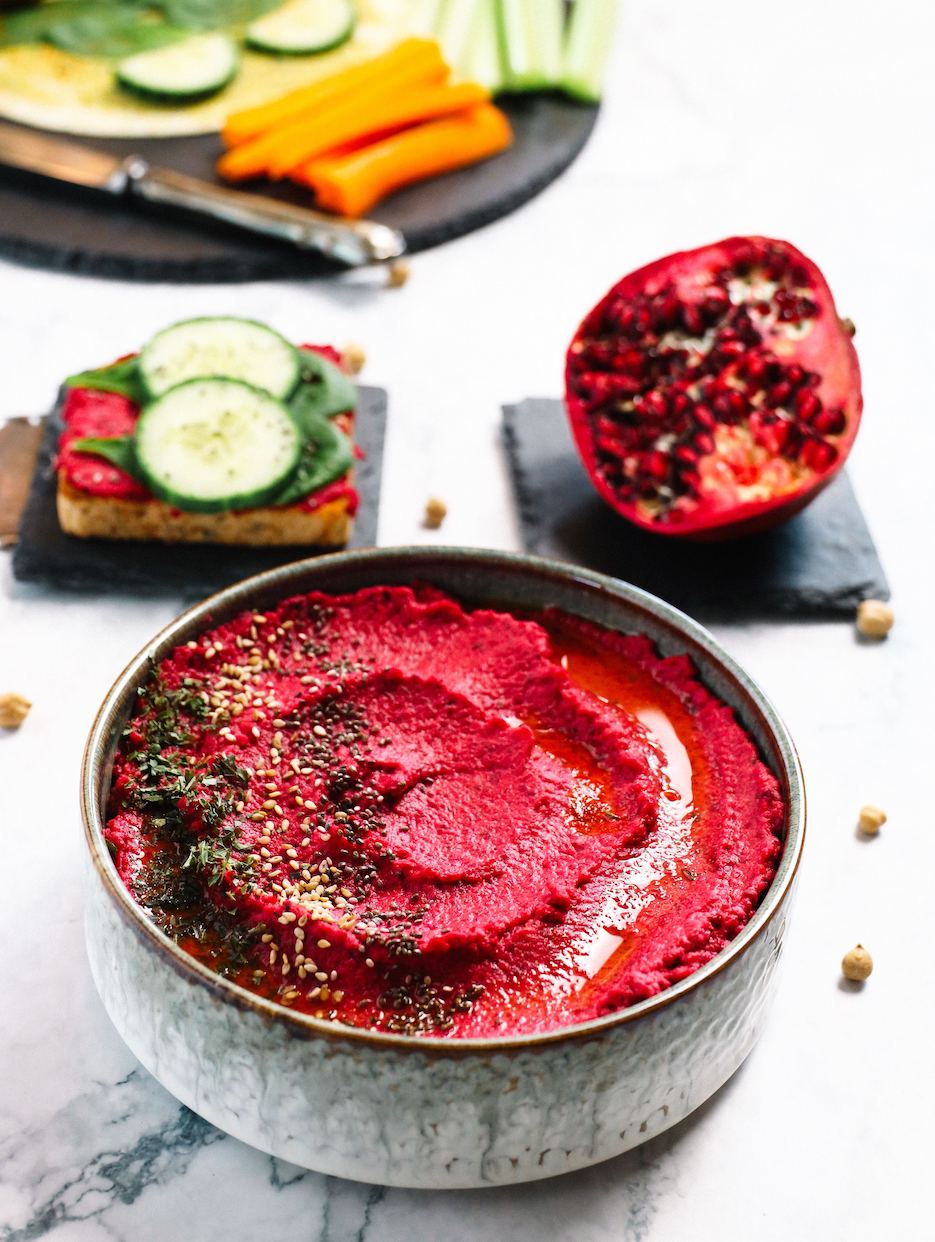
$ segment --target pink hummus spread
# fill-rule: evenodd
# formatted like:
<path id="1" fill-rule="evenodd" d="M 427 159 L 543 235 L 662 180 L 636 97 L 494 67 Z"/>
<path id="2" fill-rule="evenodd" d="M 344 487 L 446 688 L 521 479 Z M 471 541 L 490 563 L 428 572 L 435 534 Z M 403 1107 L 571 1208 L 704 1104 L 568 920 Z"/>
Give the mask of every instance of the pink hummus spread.
<path id="1" fill-rule="evenodd" d="M 93 389 L 77 387 L 68 390 L 62 406 L 63 430 L 59 440 L 56 468 L 73 487 L 89 495 L 103 498 L 142 501 L 154 499 L 146 486 L 104 458 L 73 449 L 75 441 L 85 438 L 107 438 L 128 436 L 132 434 L 139 416 L 139 406 L 122 394 Z M 351 516 L 356 513 L 359 501 L 357 492 L 345 476 L 303 498 L 296 507 L 306 511 L 313 511 L 334 500 L 345 499 Z M 303 346 L 314 351 L 340 366 L 340 356 L 331 346 Z M 339 414 L 334 422 L 348 435 L 352 434 L 353 414 Z"/>
<path id="2" fill-rule="evenodd" d="M 660 658 L 646 638 L 619 635 L 555 611 L 524 620 L 496 610 L 467 611 L 432 588 L 391 587 L 293 598 L 262 614 L 246 613 L 172 652 L 143 689 L 115 761 L 107 835 L 120 875 L 138 902 L 187 951 L 244 986 L 289 1007 L 353 1026 L 433 1036 L 492 1036 L 546 1030 L 611 1013 L 660 991 L 696 970 L 727 944 L 749 920 L 776 871 L 784 810 L 777 783 L 730 710 L 700 684 L 687 657 Z"/>

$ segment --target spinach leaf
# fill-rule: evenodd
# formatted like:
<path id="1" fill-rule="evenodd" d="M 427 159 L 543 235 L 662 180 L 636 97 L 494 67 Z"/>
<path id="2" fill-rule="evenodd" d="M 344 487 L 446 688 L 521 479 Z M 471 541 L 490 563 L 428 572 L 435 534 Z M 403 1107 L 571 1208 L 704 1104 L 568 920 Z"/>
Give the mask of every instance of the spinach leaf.
<path id="1" fill-rule="evenodd" d="M 306 424 L 312 425 L 341 413 L 354 410 L 358 400 L 356 387 L 338 367 L 320 355 L 307 351 L 301 351 L 301 377 L 299 385 L 289 402 L 289 408 L 302 430 L 306 432 Z"/>
<path id="2" fill-rule="evenodd" d="M 160 7 L 164 9 L 167 20 L 171 23 L 191 29 L 208 30 L 242 25 L 282 5 L 282 0 L 161 0 Z"/>
<path id="3" fill-rule="evenodd" d="M 169 26 L 150 0 L 54 0 L 49 3 L 12 15 L 3 22 L 0 31 L 0 43 L 8 45 L 46 41 L 66 51 L 78 54 L 119 57 L 165 44 L 183 37 L 186 32 Z"/>
<path id="4" fill-rule="evenodd" d="M 133 445 L 133 437 L 94 438 L 80 438 L 72 441 L 70 447 L 76 451 L 103 457 L 124 472 L 145 485 L 145 480 L 139 470 Z"/>
<path id="5" fill-rule="evenodd" d="M 142 14 L 131 12 L 119 15 L 108 14 L 92 15 L 53 25 L 46 34 L 47 41 L 62 50 L 80 55 L 120 58 L 161 47 L 179 41 L 187 36 L 187 31 L 167 24 L 158 19 L 146 19 Z"/>
<path id="6" fill-rule="evenodd" d="M 115 393 L 125 396 L 138 404 L 143 404 L 145 397 L 139 372 L 138 359 L 135 355 L 104 367 L 75 374 L 66 379 L 65 384 L 72 388 L 84 388 Z"/>
<path id="7" fill-rule="evenodd" d="M 310 419 L 303 428 L 306 438 L 297 470 L 288 483 L 267 503 L 271 505 L 288 505 L 297 503 L 307 496 L 339 478 L 349 470 L 354 460 L 352 445 L 348 437 L 330 422 L 325 419 Z"/>
<path id="8" fill-rule="evenodd" d="M 48 42 L 66 51 L 77 54 L 118 58 L 178 41 L 192 30 L 213 30 L 239 26 L 280 6 L 283 0 L 53 0 L 0 19 L 0 46 L 29 43 Z"/>
<path id="9" fill-rule="evenodd" d="M 27 9 L 2 19 L 0 23 L 0 43 L 6 45 L 43 41 L 50 29 L 59 23 L 81 18 L 112 5 L 86 0 L 59 0 Z"/>

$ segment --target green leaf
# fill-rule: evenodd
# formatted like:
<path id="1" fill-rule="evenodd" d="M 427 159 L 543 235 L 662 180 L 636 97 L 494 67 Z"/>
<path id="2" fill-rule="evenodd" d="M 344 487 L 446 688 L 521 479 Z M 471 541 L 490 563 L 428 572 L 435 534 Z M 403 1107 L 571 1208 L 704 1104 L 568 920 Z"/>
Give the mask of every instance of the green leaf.
<path id="1" fill-rule="evenodd" d="M 187 30 L 165 23 L 159 16 L 143 14 L 131 5 L 129 12 L 114 12 L 109 8 L 55 24 L 46 32 L 46 40 L 62 50 L 80 55 L 122 58 L 141 52 L 163 47 L 187 37 Z"/>
<path id="2" fill-rule="evenodd" d="M 246 24 L 256 18 L 281 6 L 283 0 L 162 0 L 161 5 L 169 22 L 189 29 L 210 30 Z"/>
<path id="3" fill-rule="evenodd" d="M 301 354 L 301 379 L 298 387 L 289 402 L 289 407 L 304 433 L 307 425 L 314 425 L 321 421 L 356 408 L 358 399 L 356 387 L 341 369 L 317 353 L 303 350 Z"/>
<path id="4" fill-rule="evenodd" d="M 0 20 L 0 46 L 29 43 L 47 42 L 74 54 L 119 58 L 172 43 L 186 37 L 191 30 L 216 30 L 240 26 L 278 7 L 283 0 L 52 0 Z"/>
<path id="5" fill-rule="evenodd" d="M 327 419 L 312 420 L 303 427 L 306 440 L 296 472 L 280 492 L 269 501 L 270 505 L 292 505 L 344 475 L 352 467 L 354 456 L 350 439 Z"/>
<path id="6" fill-rule="evenodd" d="M 120 394 L 141 405 L 144 400 L 144 393 L 139 373 L 138 358 L 134 355 L 102 368 L 81 372 L 67 378 L 65 384 L 71 388 L 83 388 Z"/>
<path id="7" fill-rule="evenodd" d="M 105 458 L 118 468 L 138 481 L 144 482 L 138 468 L 132 437 L 96 438 L 90 437 L 74 439 L 69 446 L 72 450 Z"/>
<path id="8" fill-rule="evenodd" d="M 83 17 L 110 5 L 104 5 L 99 1 L 93 4 L 87 0 L 60 0 L 56 2 L 33 7 L 7 17 L 0 23 L 0 40 L 4 44 L 14 44 L 40 42 L 45 39 L 48 31 L 59 23 Z"/>

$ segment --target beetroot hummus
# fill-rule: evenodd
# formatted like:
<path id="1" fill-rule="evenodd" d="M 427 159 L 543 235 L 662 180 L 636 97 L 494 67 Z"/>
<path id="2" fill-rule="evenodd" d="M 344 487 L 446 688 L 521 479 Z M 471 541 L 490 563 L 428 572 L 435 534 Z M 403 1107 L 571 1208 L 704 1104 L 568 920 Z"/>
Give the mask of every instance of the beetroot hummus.
<path id="1" fill-rule="evenodd" d="M 171 652 L 144 687 L 116 758 L 106 834 L 124 883 L 153 919 L 188 952 L 249 989 L 299 1010 L 354 1026 L 434 1036 L 489 1036 L 546 1030 L 616 1011 L 685 978 L 724 947 L 749 920 L 776 869 L 784 811 L 777 784 L 733 714 L 698 682 L 687 657 L 661 659 L 644 637 L 625 637 L 554 611 L 524 620 L 496 611 L 468 611 L 433 589 L 396 587 L 296 597 L 263 614 L 246 613 Z"/>

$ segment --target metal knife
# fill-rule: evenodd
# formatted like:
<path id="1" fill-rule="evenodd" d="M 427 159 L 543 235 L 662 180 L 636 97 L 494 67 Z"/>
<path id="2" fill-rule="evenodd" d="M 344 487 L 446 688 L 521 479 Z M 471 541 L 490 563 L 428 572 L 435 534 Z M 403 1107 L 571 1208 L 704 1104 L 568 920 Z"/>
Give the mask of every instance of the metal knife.
<path id="1" fill-rule="evenodd" d="M 317 212 L 256 194 L 234 190 L 171 170 L 154 167 L 137 154 L 121 158 L 78 144 L 0 122 L 0 163 L 52 179 L 122 197 L 137 197 L 153 203 L 170 205 L 287 242 L 301 249 L 314 249 L 339 262 L 352 266 L 383 262 L 405 253 L 405 240 L 399 231 L 371 221 L 341 221 Z"/>

